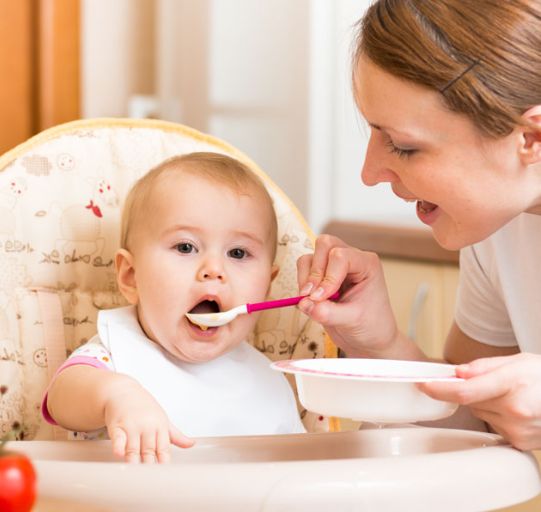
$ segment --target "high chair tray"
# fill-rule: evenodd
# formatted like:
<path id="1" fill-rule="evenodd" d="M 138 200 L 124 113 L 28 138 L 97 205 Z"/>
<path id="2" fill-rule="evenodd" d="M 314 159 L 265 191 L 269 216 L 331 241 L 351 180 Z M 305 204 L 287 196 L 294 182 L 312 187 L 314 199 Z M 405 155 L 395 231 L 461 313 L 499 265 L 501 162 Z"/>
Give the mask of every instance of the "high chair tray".
<path id="1" fill-rule="evenodd" d="M 199 439 L 195 447 L 185 450 L 175 448 L 170 465 L 130 465 L 113 460 L 109 441 L 23 441 L 10 443 L 10 449 L 24 452 L 32 458 L 38 473 L 38 512 L 143 511 L 283 511 L 376 510 L 457 511 L 462 512 L 495 509 L 530 499 L 541 491 L 540 476 L 534 457 L 505 445 L 497 435 L 459 430 L 414 427 L 410 428 L 390 428 L 334 433 Z"/>

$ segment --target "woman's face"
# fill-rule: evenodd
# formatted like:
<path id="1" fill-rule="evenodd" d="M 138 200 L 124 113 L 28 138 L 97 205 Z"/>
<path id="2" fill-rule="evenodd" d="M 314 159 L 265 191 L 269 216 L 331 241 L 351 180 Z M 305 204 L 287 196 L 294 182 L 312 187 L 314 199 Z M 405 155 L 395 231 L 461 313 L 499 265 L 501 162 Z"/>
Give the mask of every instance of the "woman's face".
<path id="1" fill-rule="evenodd" d="M 457 249 L 484 239 L 520 213 L 534 207 L 539 200 L 539 178 L 525 166 L 519 156 L 524 134 L 518 129 L 504 138 L 492 139 L 484 138 L 469 119 L 446 109 L 439 93 L 395 77 L 387 73 L 365 57 L 361 57 L 355 84 L 355 95 L 361 113 L 370 126 L 371 134 L 361 175 L 362 180 L 367 186 L 389 181 L 395 194 L 407 201 L 414 201 L 421 221 L 430 226 L 438 242 L 445 248 Z"/>

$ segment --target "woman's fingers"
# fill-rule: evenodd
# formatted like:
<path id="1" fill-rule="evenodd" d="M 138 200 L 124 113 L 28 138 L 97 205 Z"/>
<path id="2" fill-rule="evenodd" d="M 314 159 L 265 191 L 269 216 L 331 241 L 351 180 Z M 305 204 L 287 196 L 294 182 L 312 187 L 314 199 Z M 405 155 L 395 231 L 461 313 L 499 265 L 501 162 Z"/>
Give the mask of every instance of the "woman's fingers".
<path id="1" fill-rule="evenodd" d="M 308 295 L 313 288 L 313 283 L 308 281 L 309 276 L 313 258 L 313 254 L 306 254 L 299 257 L 297 261 L 297 278 L 299 290 L 301 295 Z"/>
<path id="2" fill-rule="evenodd" d="M 457 403 L 461 405 L 468 405 L 493 400 L 504 395 L 509 391 L 510 387 L 506 373 L 503 368 L 497 369 L 492 372 L 483 374 L 457 382 L 437 381 L 427 382 L 418 384 L 418 387 L 428 395 L 435 399 Z"/>
<path id="3" fill-rule="evenodd" d="M 457 366 L 457 376 L 467 379 L 493 371 L 516 360 L 521 358 L 520 353 L 515 355 L 483 358 L 475 360 L 470 363 Z"/>
<path id="4" fill-rule="evenodd" d="M 328 288 L 329 282 L 321 283 L 330 280 L 330 284 L 336 283 L 337 279 L 335 275 L 329 273 L 328 262 L 334 248 L 346 248 L 350 246 L 338 238 L 330 235 L 321 235 L 316 240 L 314 254 L 302 256 L 297 263 L 298 279 L 301 290 L 301 295 L 305 295 L 310 294 L 314 299 L 328 296 L 338 289 L 337 287 L 328 294 L 324 293 Z M 339 287 L 343 279 L 338 282 Z"/>
<path id="5" fill-rule="evenodd" d="M 354 303 L 329 301 L 315 302 L 308 298 L 304 298 L 299 304 L 299 309 L 304 313 L 310 316 L 310 318 L 319 323 L 328 327 L 343 325 L 347 325 L 355 321 L 359 314 L 359 309 L 358 305 Z"/>

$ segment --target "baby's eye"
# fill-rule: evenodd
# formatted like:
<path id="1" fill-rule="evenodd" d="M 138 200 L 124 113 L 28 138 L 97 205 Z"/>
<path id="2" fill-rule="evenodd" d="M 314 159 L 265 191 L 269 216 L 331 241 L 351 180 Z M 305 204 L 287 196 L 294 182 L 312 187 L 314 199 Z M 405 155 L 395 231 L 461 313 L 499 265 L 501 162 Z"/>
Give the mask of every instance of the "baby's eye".
<path id="1" fill-rule="evenodd" d="M 178 252 L 185 254 L 188 254 L 193 252 L 197 250 L 196 249 L 193 244 L 192 244 L 188 242 L 181 242 L 175 246 Z"/>
<path id="2" fill-rule="evenodd" d="M 229 251 L 228 250 L 228 255 L 233 258 L 238 259 L 242 259 L 246 257 L 247 253 L 247 251 L 241 248 L 235 248 Z"/>

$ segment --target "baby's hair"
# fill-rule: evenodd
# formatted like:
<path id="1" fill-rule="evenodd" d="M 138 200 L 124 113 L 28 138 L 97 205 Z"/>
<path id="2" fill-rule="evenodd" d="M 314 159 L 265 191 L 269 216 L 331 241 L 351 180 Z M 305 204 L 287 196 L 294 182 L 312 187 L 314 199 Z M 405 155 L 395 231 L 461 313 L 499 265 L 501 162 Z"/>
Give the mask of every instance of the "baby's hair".
<path id="1" fill-rule="evenodd" d="M 249 191 L 258 195 L 269 210 L 271 237 L 273 248 L 272 255 L 274 259 L 277 246 L 277 221 L 272 199 L 261 179 L 243 163 L 236 159 L 223 154 L 211 152 L 195 152 L 172 157 L 164 161 L 152 169 L 135 182 L 128 194 L 124 203 L 121 224 L 121 248 L 129 249 L 130 241 L 130 234 L 145 212 L 145 205 L 150 197 L 156 183 L 165 176 L 175 173 L 188 174 L 218 183 L 240 194 L 245 194 Z"/>

